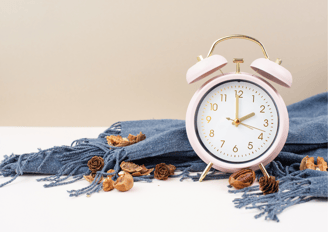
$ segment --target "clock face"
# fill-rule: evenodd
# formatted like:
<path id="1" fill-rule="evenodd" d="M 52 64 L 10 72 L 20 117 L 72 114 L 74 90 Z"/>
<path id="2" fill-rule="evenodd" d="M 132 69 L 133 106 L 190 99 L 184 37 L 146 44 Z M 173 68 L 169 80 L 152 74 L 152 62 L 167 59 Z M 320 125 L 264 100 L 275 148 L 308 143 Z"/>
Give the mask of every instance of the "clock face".
<path id="1" fill-rule="evenodd" d="M 279 126 L 279 119 L 276 105 L 269 94 L 260 86 L 248 81 L 238 80 L 233 80 L 222 83 L 215 86 L 206 93 L 198 105 L 195 117 L 195 126 L 198 139 L 207 152 L 219 160 L 231 163 L 244 163 L 255 159 L 265 153 L 272 144 L 276 137 Z"/>

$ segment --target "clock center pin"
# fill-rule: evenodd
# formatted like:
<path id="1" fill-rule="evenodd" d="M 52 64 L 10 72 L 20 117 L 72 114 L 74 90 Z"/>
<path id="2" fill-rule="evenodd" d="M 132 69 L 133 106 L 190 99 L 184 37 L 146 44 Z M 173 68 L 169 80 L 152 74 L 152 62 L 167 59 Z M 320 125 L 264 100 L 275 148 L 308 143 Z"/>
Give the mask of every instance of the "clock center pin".
<path id="1" fill-rule="evenodd" d="M 234 120 L 233 123 L 233 124 L 237 126 L 238 125 L 240 124 L 240 120 L 238 118 Z"/>

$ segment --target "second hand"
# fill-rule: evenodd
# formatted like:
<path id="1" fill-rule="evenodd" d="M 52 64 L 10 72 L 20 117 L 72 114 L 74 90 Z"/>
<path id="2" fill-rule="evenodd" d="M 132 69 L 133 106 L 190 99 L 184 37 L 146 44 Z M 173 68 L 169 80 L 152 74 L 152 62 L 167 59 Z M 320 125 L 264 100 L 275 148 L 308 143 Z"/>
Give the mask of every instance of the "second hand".
<path id="1" fill-rule="evenodd" d="M 255 127 L 242 123 L 240 123 L 240 124 L 245 126 L 251 129 L 255 129 L 259 130 L 263 132 L 265 132 L 265 131 Z M 225 119 L 229 120 L 234 121 L 234 120 L 228 117 Z"/>

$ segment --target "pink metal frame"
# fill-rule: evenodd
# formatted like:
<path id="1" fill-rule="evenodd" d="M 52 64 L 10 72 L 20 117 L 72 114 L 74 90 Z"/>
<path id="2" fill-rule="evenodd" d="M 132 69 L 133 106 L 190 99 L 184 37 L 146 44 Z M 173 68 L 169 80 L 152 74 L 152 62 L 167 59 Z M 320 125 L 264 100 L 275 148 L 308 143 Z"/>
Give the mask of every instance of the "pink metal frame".
<path id="1" fill-rule="evenodd" d="M 192 147 L 198 156 L 206 163 L 212 162 L 215 169 L 225 172 L 234 172 L 244 168 L 250 168 L 254 170 L 259 169 L 258 164 L 262 163 L 266 165 L 272 161 L 281 151 L 286 141 L 289 128 L 289 119 L 286 106 L 282 98 L 271 84 L 259 77 L 245 73 L 236 74 L 234 73 L 227 73 L 215 77 L 209 80 L 198 89 L 192 98 L 187 109 L 186 120 L 186 127 L 187 135 Z M 236 80 L 238 79 L 252 82 L 260 86 L 270 94 L 276 105 L 279 115 L 279 127 L 276 138 L 270 148 L 266 152 L 266 153 L 256 159 L 246 163 L 229 163 L 216 159 L 203 148 L 198 139 L 196 133 L 195 123 L 194 123 L 197 107 L 202 98 L 207 91 L 216 85 L 226 81 Z"/>

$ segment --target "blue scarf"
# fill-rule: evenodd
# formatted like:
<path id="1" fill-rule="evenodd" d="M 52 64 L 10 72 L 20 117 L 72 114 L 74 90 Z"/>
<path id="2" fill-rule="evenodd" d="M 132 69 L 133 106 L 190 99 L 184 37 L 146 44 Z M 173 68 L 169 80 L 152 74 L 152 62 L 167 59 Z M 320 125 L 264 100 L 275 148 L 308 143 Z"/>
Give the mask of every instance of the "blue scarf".
<path id="1" fill-rule="evenodd" d="M 181 173 L 174 176 L 183 179 L 190 178 L 196 181 L 200 176 L 199 172 L 203 171 L 206 166 L 204 162 L 200 160 L 191 147 L 186 135 L 184 120 L 145 120 L 120 122 L 114 124 L 96 138 L 92 139 L 85 138 L 74 141 L 71 146 L 61 146 L 26 154 L 6 156 L 0 165 L 0 176 L 12 177 L 10 180 L 0 185 L 2 187 L 13 181 L 19 176 L 25 174 L 43 174 L 50 175 L 37 181 L 48 181 L 43 187 L 50 187 L 73 183 L 90 174 L 87 162 L 94 156 L 99 156 L 103 158 L 105 164 L 102 170 L 97 172 L 93 182 L 86 188 L 68 191 L 70 196 L 89 195 L 102 189 L 102 184 L 98 184 L 101 177 L 109 175 L 106 170 L 115 169 L 115 178 L 120 170 L 119 164 L 123 161 L 132 161 L 138 164 L 144 164 L 148 168 L 152 168 L 159 163 L 174 164 Z M 242 198 L 234 200 L 237 207 L 257 208 L 262 211 L 256 218 L 267 213 L 266 218 L 278 221 L 277 215 L 287 207 L 315 199 L 328 198 L 327 186 L 328 178 L 327 172 L 309 170 L 299 171 L 299 166 L 302 159 L 307 155 L 311 157 L 322 157 L 327 161 L 327 147 L 328 143 L 327 132 L 327 93 L 323 93 L 289 106 L 290 127 L 287 141 L 282 151 L 275 160 L 266 166 L 269 173 L 280 180 L 280 192 L 263 196 L 259 191 L 258 185 L 239 190 L 229 190 L 234 193 L 243 192 Z M 125 138 L 130 134 L 137 135 L 140 131 L 146 135 L 146 140 L 127 147 L 112 147 L 107 144 L 106 136 L 113 135 L 120 135 Z M 229 178 L 230 174 L 212 170 L 204 180 L 223 179 Z M 153 174 L 148 176 L 134 177 L 134 181 L 144 181 L 151 182 Z M 258 171 L 256 176 L 260 177 L 262 173 Z"/>

